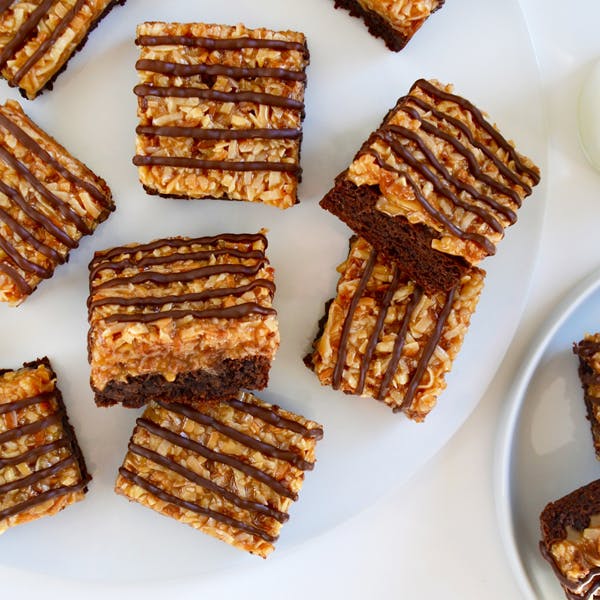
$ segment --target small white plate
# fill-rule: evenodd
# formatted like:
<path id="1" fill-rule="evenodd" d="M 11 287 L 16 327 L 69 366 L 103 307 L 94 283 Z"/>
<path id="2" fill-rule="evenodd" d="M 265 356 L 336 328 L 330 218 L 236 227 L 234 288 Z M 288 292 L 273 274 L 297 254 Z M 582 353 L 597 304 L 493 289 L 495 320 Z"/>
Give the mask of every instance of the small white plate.
<path id="1" fill-rule="evenodd" d="M 572 352 L 572 344 L 581 340 L 585 333 L 600 332 L 600 269 L 582 281 L 561 301 L 530 347 L 511 391 L 500 431 L 495 476 L 497 505 L 501 531 L 511 566 L 527 599 L 564 600 L 564 595 L 548 563 L 541 557 L 538 547 L 540 537 L 539 516 L 546 504 L 600 477 L 600 464 L 595 458 L 591 435 L 578 374 L 578 359 Z"/>

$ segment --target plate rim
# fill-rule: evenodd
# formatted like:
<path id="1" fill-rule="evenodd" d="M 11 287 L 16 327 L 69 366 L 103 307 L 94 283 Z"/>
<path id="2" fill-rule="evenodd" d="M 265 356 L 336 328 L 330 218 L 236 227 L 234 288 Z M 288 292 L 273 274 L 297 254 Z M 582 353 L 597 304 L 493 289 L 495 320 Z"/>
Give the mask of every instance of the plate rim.
<path id="1" fill-rule="evenodd" d="M 512 476 L 515 457 L 513 456 L 515 431 L 520 419 L 528 388 L 538 366 L 552 339 L 566 322 L 588 298 L 600 289 L 600 267 L 597 267 L 561 297 L 530 342 L 522 356 L 523 360 L 515 375 L 514 381 L 507 393 L 508 402 L 501 413 L 494 454 L 493 481 L 493 492 L 496 508 L 496 517 L 499 525 L 501 541 L 512 572 L 522 592 L 528 600 L 539 600 L 525 568 L 517 542 L 514 519 L 513 502 Z"/>

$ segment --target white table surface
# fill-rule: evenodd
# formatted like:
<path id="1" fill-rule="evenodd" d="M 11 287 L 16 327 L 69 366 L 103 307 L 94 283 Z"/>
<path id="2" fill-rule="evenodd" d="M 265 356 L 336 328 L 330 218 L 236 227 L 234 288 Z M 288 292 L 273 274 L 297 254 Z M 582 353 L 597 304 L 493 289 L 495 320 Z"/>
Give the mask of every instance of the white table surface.
<path id="1" fill-rule="evenodd" d="M 519 599 L 521 595 L 509 567 L 497 525 L 493 483 L 493 470 L 498 424 L 510 384 L 534 334 L 544 322 L 555 304 L 576 282 L 600 265 L 597 236 L 600 223 L 600 175 L 587 164 L 578 144 L 576 111 L 579 88 L 596 58 L 600 58 L 600 2 L 596 0 L 521 0 L 539 61 L 549 132 L 549 164 L 544 176 L 547 182 L 547 207 L 539 258 L 524 315 L 511 347 L 492 384 L 475 411 L 447 446 L 412 479 L 398 487 L 366 511 L 335 529 L 283 556 L 258 562 L 251 569 L 218 573 L 195 582 L 165 582 L 143 591 L 135 587 L 112 589 L 91 586 L 83 595 L 81 585 L 65 583 L 60 589 L 61 598 L 287 598 L 386 598 L 485 600 Z M 0 598 L 31 598 L 50 598 L 58 594 L 39 592 L 44 582 L 32 575 L 25 583 L 11 571 L 0 566 Z"/>

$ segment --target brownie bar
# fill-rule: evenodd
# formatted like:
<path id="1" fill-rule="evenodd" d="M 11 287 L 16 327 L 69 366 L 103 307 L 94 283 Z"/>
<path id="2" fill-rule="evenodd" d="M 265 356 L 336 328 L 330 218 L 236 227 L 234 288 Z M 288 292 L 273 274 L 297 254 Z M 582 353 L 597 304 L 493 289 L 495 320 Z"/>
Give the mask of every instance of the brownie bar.
<path id="1" fill-rule="evenodd" d="M 362 19 L 373 36 L 382 38 L 389 49 L 396 52 L 402 50 L 417 31 L 429 17 L 433 13 L 443 6 L 445 0 L 334 0 L 335 7 L 347 9 L 351 15 Z"/>
<path id="2" fill-rule="evenodd" d="M 573 345 L 573 352 L 579 357 L 579 366 L 578 371 L 580 379 L 584 392 L 584 399 L 587 411 L 587 417 L 590 422 L 593 442 L 596 458 L 600 459 L 600 333 L 594 334 L 586 334 L 583 340 Z"/>
<path id="3" fill-rule="evenodd" d="M 540 516 L 541 533 L 540 550 L 543 556 L 550 564 L 567 597 L 572 600 L 600 598 L 600 551 L 600 480 L 596 480 L 547 505 Z"/>
<path id="4" fill-rule="evenodd" d="M 265 558 L 273 549 L 283 523 L 287 521 L 289 505 L 297 498 L 303 482 L 304 471 L 314 467 L 316 443 L 323 435 L 322 427 L 314 422 L 264 402 L 249 393 L 241 393 L 236 397 L 210 402 L 201 402 L 193 406 L 153 401 L 138 421 L 130 442 L 128 451 L 116 482 L 115 491 L 152 509 L 227 542 L 236 547 Z"/>
<path id="5" fill-rule="evenodd" d="M 529 159 L 517 153 L 511 142 L 507 141 L 476 107 L 467 100 L 451 93 L 451 88 L 434 81 L 419 80 L 387 115 L 379 129 L 373 133 L 357 154 L 349 169 L 337 177 L 334 188 L 321 200 L 321 206 L 339 217 L 380 251 L 399 263 L 411 278 L 428 291 L 447 290 L 457 284 L 469 265 L 476 265 L 487 256 L 493 255 L 506 227 L 516 222 L 518 209 L 539 179 L 539 170 Z"/>
<path id="6" fill-rule="evenodd" d="M 89 34 L 115 5 L 124 5 L 125 0 L 71 0 L 67 3 L 46 0 L 36 3 L 5 0 L 0 3 L 0 29 L 2 33 L 2 41 L 0 45 L 0 67 L 2 76 L 26 98 L 33 99 L 44 90 L 51 89 L 56 77 L 65 69 L 70 58 L 83 47 Z"/>
<path id="7" fill-rule="evenodd" d="M 43 517 L 55 514 L 67 506 L 84 498 L 90 478 L 73 430 L 69 422 L 61 394 L 56 385 L 56 376 L 47 357 L 23 365 L 20 370 L 0 370 L 0 534 L 11 527 Z"/>
<path id="8" fill-rule="evenodd" d="M 267 385 L 270 366 L 279 344 L 278 320 L 271 301 L 275 292 L 274 273 L 265 254 L 267 240 L 262 233 L 254 234 L 225 234 L 209 237 L 160 239 L 147 244 L 118 247 L 96 253 L 90 265 L 89 332 L 88 342 L 92 386 L 97 404 L 106 406 L 118 403 L 131 407 L 140 406 L 151 399 L 166 399 L 180 403 L 238 393 L 240 388 L 261 389 Z"/>
<path id="9" fill-rule="evenodd" d="M 0 109 L 0 300 L 13 305 L 19 305 L 33 292 L 41 281 L 52 276 L 57 265 L 66 262 L 70 249 L 77 248 L 81 236 L 93 233 L 98 224 L 105 220 L 114 208 L 111 192 L 104 180 L 97 176 L 27 117 L 18 102 L 8 101 Z"/>
<path id="10" fill-rule="evenodd" d="M 133 89 L 138 98 L 138 119 L 136 153 L 133 161 L 138 167 L 140 181 L 147 192 L 169 197 L 190 198 L 222 198 L 260 202 L 284 209 L 298 202 L 297 189 L 301 171 L 299 164 L 304 108 L 305 70 L 310 58 L 303 33 L 288 31 L 279 32 L 236 26 L 150 22 L 138 25 L 136 42 L 140 47 L 140 57 L 136 64 L 141 82 Z"/>
<path id="11" fill-rule="evenodd" d="M 436 403 L 438 396 L 446 386 L 444 378 L 461 346 L 483 286 L 485 273 L 473 266 L 450 291 L 428 295 L 404 274 L 398 265 L 389 262 L 362 238 L 352 240 L 348 259 L 337 269 L 341 274 L 335 299 L 329 304 L 322 329 L 313 345 L 313 351 L 304 361 L 315 372 L 321 383 L 348 393 L 377 399 L 390 406 L 394 412 L 402 412 L 415 421 L 423 421 Z"/>

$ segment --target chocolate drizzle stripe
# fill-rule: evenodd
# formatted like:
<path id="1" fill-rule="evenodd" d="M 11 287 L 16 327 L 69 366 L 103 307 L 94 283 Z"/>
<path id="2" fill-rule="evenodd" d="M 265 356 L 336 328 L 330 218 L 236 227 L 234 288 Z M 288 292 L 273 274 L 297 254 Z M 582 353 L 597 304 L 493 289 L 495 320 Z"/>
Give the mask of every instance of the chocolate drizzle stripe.
<path id="1" fill-rule="evenodd" d="M 27 273 L 32 273 L 42 278 L 49 278 L 52 274 L 54 270 L 45 268 L 29 260 L 20 254 L 16 248 L 11 244 L 0 234 L 0 247 L 11 260 L 17 266 L 23 271 Z"/>
<path id="2" fill-rule="evenodd" d="M 107 196 L 91 183 L 83 179 L 66 168 L 25 131 L 9 119 L 0 113 L 0 124 L 29 151 L 35 154 L 45 163 L 50 165 L 66 180 L 82 188 L 102 206 L 107 207 L 111 204 Z"/>
<path id="3" fill-rule="evenodd" d="M 18 0 L 0 0 L 0 13 L 2 13 L 8 9 L 13 3 L 17 1 Z"/>
<path id="4" fill-rule="evenodd" d="M 19 410 L 28 406 L 45 402 L 49 402 L 56 399 L 55 393 L 49 392 L 7 403 L 0 404 L 0 415 L 9 412 Z"/>
<path id="5" fill-rule="evenodd" d="M 225 129 L 223 128 L 211 129 L 199 127 L 140 126 L 136 128 L 137 135 L 142 135 L 168 137 L 183 137 L 195 139 L 212 140 L 267 139 L 299 139 L 302 135 L 302 129 L 287 128 L 275 129 L 277 128 L 259 129 Z"/>
<path id="6" fill-rule="evenodd" d="M 210 427 L 221 434 L 247 447 L 262 453 L 266 456 L 287 462 L 300 470 L 313 470 L 314 464 L 303 459 L 300 454 L 290 450 L 282 449 L 265 442 L 263 442 L 221 422 L 208 414 L 197 411 L 190 407 L 179 404 L 175 404 L 175 408 L 177 412 L 194 421 L 206 427 Z M 156 402 L 164 409 L 169 410 L 170 403 L 164 403 L 160 400 Z"/>
<path id="7" fill-rule="evenodd" d="M 31 423 L 0 433 L 0 444 L 17 439 L 25 435 L 36 433 L 53 425 L 61 422 L 65 414 L 62 409 L 47 417 L 38 421 Z"/>
<path id="8" fill-rule="evenodd" d="M 359 302 L 366 288 L 376 262 L 377 254 L 373 248 L 366 263 L 360 280 L 350 304 L 342 329 L 339 344 L 338 356 L 332 377 L 332 385 L 333 389 L 339 389 L 341 383 L 347 352 L 347 346 L 353 318 Z"/>
<path id="9" fill-rule="evenodd" d="M 44 55 L 55 43 L 67 29 L 69 25 L 77 13 L 82 9 L 87 0 L 78 0 L 73 6 L 65 15 L 61 21 L 46 40 L 44 40 L 27 60 L 19 69 L 12 78 L 14 83 L 18 84 L 25 75 Z"/>
<path id="10" fill-rule="evenodd" d="M 0 53 L 0 68 L 4 68 L 6 64 L 27 42 L 37 28 L 40 22 L 47 13 L 54 0 L 43 0 L 27 18 L 11 40 L 6 44 Z"/>
<path id="11" fill-rule="evenodd" d="M 358 381 L 357 381 L 355 393 L 359 395 L 363 393 L 367 373 L 370 366 L 371 360 L 384 326 L 385 318 L 394 296 L 398 288 L 400 277 L 400 273 L 396 264 L 393 264 L 392 279 L 381 302 L 380 308 L 377 319 L 368 341 L 367 347 L 361 362 Z"/>
<path id="12" fill-rule="evenodd" d="M 405 343 L 410 321 L 423 295 L 423 291 L 420 287 L 415 286 L 412 296 L 407 306 L 394 342 L 392 353 L 377 395 L 378 400 L 383 401 L 388 393 L 389 387 L 396 373 Z"/>
<path id="13" fill-rule="evenodd" d="M 2 272 L 12 280 L 20 292 L 24 295 L 28 295 L 32 293 L 33 289 L 21 275 L 13 268 L 9 265 L 5 263 L 0 262 L 0 272 Z"/>
<path id="14" fill-rule="evenodd" d="M 262 242 L 266 251 L 268 243 L 267 237 L 260 233 L 255 234 L 223 234 L 215 236 L 208 236 L 196 238 L 168 238 L 156 240 L 149 243 L 132 246 L 122 246 L 114 247 L 108 250 L 96 252 L 94 258 L 91 262 L 91 266 L 102 260 L 108 260 L 122 254 L 135 254 L 141 252 L 151 252 L 159 248 L 169 247 L 172 248 L 190 247 L 194 245 L 214 245 L 220 242 L 247 244 L 253 244 L 257 242 Z"/>
<path id="15" fill-rule="evenodd" d="M 0 220 L 2 221 L 25 242 L 32 246 L 37 251 L 47 257 L 56 262 L 64 262 L 60 254 L 59 254 L 52 248 L 48 246 L 30 234 L 28 230 L 24 227 L 6 211 L 0 207 Z"/>
<path id="16" fill-rule="evenodd" d="M 205 458 L 225 464 L 263 483 L 280 495 L 289 498 L 293 500 L 297 500 L 297 494 L 289 489 L 279 481 L 263 471 L 232 456 L 211 450 L 204 445 L 196 441 L 186 438 L 147 419 L 139 418 L 136 422 L 137 425 L 145 429 L 152 434 L 164 439 L 171 443 L 196 453 Z M 181 405 L 176 404 L 167 405 L 165 410 L 179 414 Z"/>
<path id="17" fill-rule="evenodd" d="M 415 119 L 420 121 L 420 126 L 422 130 L 449 143 L 456 151 L 464 157 L 474 178 L 500 193 L 510 198 L 519 207 L 523 204 L 518 193 L 500 182 L 485 174 L 481 169 L 474 154 L 456 138 L 437 127 L 421 117 L 420 113 L 412 107 L 402 107 L 402 110 Z M 490 196 L 481 193 L 472 186 L 451 175 L 447 169 L 436 158 L 432 153 L 433 159 L 429 158 L 436 168 L 443 173 L 445 177 L 459 189 L 466 191 L 472 196 L 486 203 L 499 213 L 504 214 L 513 224 L 518 219 L 511 208 L 503 205 Z M 420 144 L 425 144 L 419 137 Z M 526 187 L 519 182 L 520 187 Z M 389 128 L 395 128 L 391 124 Z"/>
<path id="18" fill-rule="evenodd" d="M 275 542 L 278 538 L 268 534 L 260 529 L 247 524 L 223 514 L 182 499 L 163 490 L 154 485 L 145 479 L 123 467 L 119 467 L 119 473 L 122 477 L 153 495 L 161 500 L 198 514 L 206 516 L 226 525 L 248 533 L 261 538 L 270 543 Z"/>
<path id="19" fill-rule="evenodd" d="M 48 477 L 50 477 L 60 472 L 72 464 L 76 464 L 76 460 L 74 456 L 71 455 L 46 468 L 36 471 L 25 477 L 2 484 L 0 484 L 0 495 L 18 489 L 24 489 L 33 485 Z"/>
<path id="20" fill-rule="evenodd" d="M 479 109 L 466 99 L 444 91 L 431 84 L 427 80 L 421 79 L 414 84 L 413 89 L 417 87 L 427 94 L 445 101 L 453 102 L 462 108 L 470 112 L 475 122 L 489 134 L 499 146 L 507 152 L 513 160 L 517 169 L 522 173 L 527 173 L 537 185 L 540 179 L 539 175 L 536 171 L 525 164 L 512 145 L 492 126 L 487 121 Z"/>
<path id="21" fill-rule="evenodd" d="M 197 485 L 213 492 L 221 496 L 239 508 L 264 514 L 282 523 L 289 519 L 289 515 L 259 502 L 248 500 L 225 488 L 218 485 L 212 481 L 201 476 L 171 459 L 152 450 L 131 442 L 128 447 L 130 452 L 134 453 L 160 465 L 180 475 Z"/>
<path id="22" fill-rule="evenodd" d="M 18 191 L 6 185 L 4 182 L 0 181 L 0 191 L 8 197 L 31 219 L 67 247 L 71 249 L 78 247 L 78 242 L 70 238 L 68 234 L 56 226 L 51 220 L 28 203 Z M 56 256 L 55 261 L 60 264 L 64 263 L 65 259 L 57 252 L 55 252 Z"/>
<path id="23" fill-rule="evenodd" d="M 281 107 L 286 109 L 303 111 L 305 107 L 303 102 L 289 97 L 266 93 L 252 92 L 225 92 L 209 89 L 204 89 L 192 87 L 174 86 L 159 87 L 145 84 L 139 84 L 134 87 L 134 93 L 138 96 L 144 97 L 149 96 L 167 98 L 171 97 L 180 98 L 198 98 L 204 100 L 210 100 L 227 103 L 231 102 L 236 103 L 246 102 Z"/>
<path id="24" fill-rule="evenodd" d="M 444 325 L 451 311 L 457 290 L 457 285 L 448 292 L 445 303 L 439 316 L 435 327 L 420 357 L 415 370 L 409 383 L 402 403 L 398 406 L 394 407 L 393 411 L 398 412 L 409 408 L 414 398 L 417 388 L 420 383 L 431 358 L 441 338 Z"/>
<path id="25" fill-rule="evenodd" d="M 266 261 L 263 251 L 257 250 L 246 251 L 229 248 L 221 248 L 217 249 L 194 252 L 182 253 L 177 253 L 161 256 L 149 256 L 139 259 L 126 258 L 115 262 L 108 261 L 96 263 L 90 270 L 90 279 L 94 279 L 98 272 L 105 269 L 116 270 L 123 270 L 129 268 L 137 268 L 141 269 L 150 266 L 170 264 L 177 262 L 194 261 L 198 261 L 210 259 L 214 256 L 231 256 L 242 259 L 254 259 Z"/>
<path id="26" fill-rule="evenodd" d="M 32 507 L 43 503 L 54 498 L 65 495 L 78 492 L 84 490 L 88 484 L 91 478 L 89 476 L 84 478 L 81 482 L 72 486 L 64 486 L 57 488 L 51 489 L 30 499 L 1 511 L 0 512 L 0 520 L 2 520 L 23 512 Z"/>
<path id="27" fill-rule="evenodd" d="M 302 71 L 298 71 L 282 68 L 236 67 L 232 67 L 216 64 L 212 65 L 204 64 L 188 64 L 176 63 L 165 61 L 145 59 L 141 59 L 136 62 L 135 68 L 138 70 L 151 72 L 178 77 L 187 77 L 197 75 L 221 75 L 235 79 L 242 79 L 262 77 L 274 78 L 283 80 L 302 81 L 306 81 L 306 74 Z"/>
<path id="28" fill-rule="evenodd" d="M 297 51 L 307 55 L 307 46 L 299 42 L 271 39 L 266 39 L 246 37 L 223 39 L 204 37 L 178 36 L 170 35 L 158 36 L 140 35 L 136 40 L 136 44 L 140 46 L 150 46 L 173 45 L 204 48 L 210 50 L 237 50 L 246 48 L 255 49 L 264 48 L 283 51 Z"/>
<path id="29" fill-rule="evenodd" d="M 112 296 L 93 300 L 88 300 L 88 306 L 91 309 L 106 305 L 131 306 L 145 307 L 146 306 L 161 306 L 172 303 L 177 304 L 192 302 L 199 302 L 211 299 L 229 296 L 240 296 L 260 286 L 269 290 L 272 297 L 275 291 L 275 285 L 272 281 L 264 279 L 257 279 L 246 285 L 233 288 L 217 288 L 196 293 L 149 297 L 138 297 L 130 298 L 116 297 Z"/>
<path id="30" fill-rule="evenodd" d="M 517 173 L 513 171 L 504 163 L 485 145 L 476 139 L 469 127 L 458 119 L 437 109 L 431 104 L 416 96 L 411 95 L 404 97 L 404 101 L 414 104 L 423 110 L 424 112 L 429 113 L 440 121 L 444 121 L 450 124 L 460 131 L 467 139 L 471 145 L 481 151 L 498 169 L 501 174 L 507 179 L 523 188 L 528 195 L 532 192 L 531 186 L 526 182 L 520 179 Z M 406 108 L 401 107 L 404 111 Z"/>
<path id="31" fill-rule="evenodd" d="M 25 165 L 20 162 L 3 147 L 0 147 L 0 158 L 30 183 L 35 190 L 42 196 L 65 218 L 72 222 L 81 233 L 88 234 L 92 232 L 83 219 L 78 215 L 74 211 L 71 207 L 47 189 L 31 172 Z"/>
<path id="32" fill-rule="evenodd" d="M 441 173 L 446 182 L 439 177 L 424 163 L 415 159 L 415 164 L 419 166 L 419 171 L 425 178 L 431 182 L 436 192 L 446 197 L 456 206 L 475 214 L 497 233 L 503 233 L 504 227 L 491 212 L 479 206 L 464 201 L 449 188 L 448 181 L 459 190 L 467 192 L 475 199 L 479 200 L 501 212 L 504 212 L 504 208 L 492 198 L 477 191 L 474 187 L 464 183 L 452 175 L 438 159 L 422 138 L 415 132 L 405 127 L 394 125 L 387 125 L 386 132 L 397 134 L 415 143 L 418 148 L 429 162 L 432 167 Z"/>
<path id="33" fill-rule="evenodd" d="M 277 314 L 275 309 L 252 302 L 216 309 L 194 310 L 188 309 L 163 311 L 147 313 L 119 313 L 110 315 L 104 319 L 106 323 L 118 322 L 119 323 L 128 323 L 132 322 L 147 323 L 167 318 L 175 320 L 187 317 L 191 317 L 195 319 L 207 319 L 211 318 L 232 319 L 241 319 L 247 316 L 255 314 L 262 315 L 273 315 Z"/>
<path id="34" fill-rule="evenodd" d="M 250 266 L 239 264 L 216 264 L 180 272 L 173 272 L 165 273 L 154 271 L 141 272 L 135 275 L 131 276 L 113 278 L 94 286 L 93 291 L 125 285 L 149 282 L 160 284 L 174 282 L 188 282 L 203 278 L 226 273 L 229 274 L 239 274 L 248 276 L 257 274 L 262 269 L 266 262 L 266 258 L 259 261 L 254 265 Z"/>
<path id="35" fill-rule="evenodd" d="M 290 172 L 296 174 L 300 172 L 300 168 L 297 164 L 284 162 L 244 161 L 217 161 L 183 157 L 153 156 L 146 156 L 136 155 L 133 159 L 133 164 L 137 166 L 165 166 L 196 169 L 208 169 L 245 172 L 250 171 L 271 171 Z"/>
<path id="36" fill-rule="evenodd" d="M 223 403 L 229 405 L 238 410 L 249 414 L 277 427 L 295 432 L 300 434 L 304 437 L 316 439 L 322 439 L 324 430 L 320 427 L 308 428 L 296 421 L 282 416 L 277 413 L 279 407 L 275 405 L 268 407 L 256 405 L 233 398 L 221 400 Z"/>
<path id="37" fill-rule="evenodd" d="M 591 600 L 600 589 L 600 567 L 594 567 L 590 569 L 586 576 L 574 581 L 564 575 L 556 563 L 553 557 L 546 547 L 543 541 L 539 541 L 539 548 L 542 555 L 550 564 L 566 595 L 571 600 Z"/>
<path id="38" fill-rule="evenodd" d="M 459 239 L 471 241 L 485 250 L 489 256 L 495 254 L 495 247 L 492 242 L 480 234 L 467 232 L 462 230 L 451 221 L 442 213 L 436 209 L 430 204 L 422 193 L 421 189 L 408 173 L 405 169 L 397 169 L 386 163 L 382 157 L 374 150 L 368 148 L 367 152 L 373 156 L 379 166 L 387 170 L 397 173 L 402 177 L 404 177 L 412 189 L 416 199 L 427 213 L 435 220 L 442 224 L 454 235 Z M 412 167 L 411 162 L 416 164 L 418 173 L 420 164 L 400 144 L 386 140 L 395 152 L 399 155 Z"/>
<path id="39" fill-rule="evenodd" d="M 8 458 L 0 458 L 0 469 L 10 466 L 26 463 L 43 455 L 60 449 L 64 447 L 70 447 L 71 443 L 69 439 L 65 438 L 62 438 L 56 441 L 46 444 L 42 446 L 36 447 L 22 454 Z"/>

